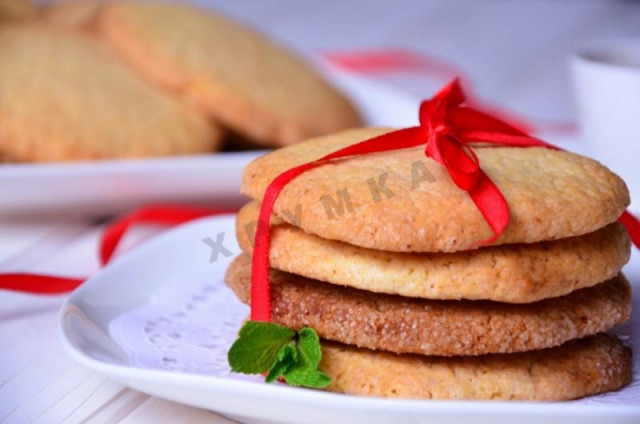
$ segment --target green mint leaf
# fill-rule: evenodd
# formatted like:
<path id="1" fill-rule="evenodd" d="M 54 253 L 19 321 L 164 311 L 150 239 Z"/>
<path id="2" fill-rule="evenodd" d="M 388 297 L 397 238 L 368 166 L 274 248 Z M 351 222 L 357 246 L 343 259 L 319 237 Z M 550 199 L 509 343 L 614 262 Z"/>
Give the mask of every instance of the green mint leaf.
<path id="1" fill-rule="evenodd" d="M 232 371 L 237 372 L 251 374 L 256 374 L 269 371 L 274 365 L 277 359 L 279 351 L 286 345 L 294 339 L 296 332 L 286 327 L 267 322 L 247 321 L 241 329 L 238 335 L 238 339 L 232 345 L 228 353 L 228 362 Z"/>
<path id="2" fill-rule="evenodd" d="M 232 371 L 251 374 L 267 373 L 266 382 L 273 382 L 282 376 L 289 385 L 322 388 L 330 384 L 331 379 L 317 368 L 323 355 L 318 335 L 312 328 L 306 327 L 297 332 L 286 327 L 271 323 L 248 321 L 239 332 L 238 338 L 231 347 L 228 353 L 228 361 L 231 367 Z"/>
<path id="3" fill-rule="evenodd" d="M 284 377 L 287 383 L 294 386 L 303 386 L 315 388 L 322 388 L 327 386 L 331 380 L 327 375 L 317 369 L 322 356 L 322 351 L 317 333 L 309 327 L 305 327 L 297 333 L 297 341 L 296 346 L 298 355 L 295 363 L 288 368 L 284 373 Z"/>
<path id="4" fill-rule="evenodd" d="M 285 381 L 292 386 L 302 386 L 312 388 L 323 388 L 328 386 L 331 382 L 331 378 L 321 371 L 310 369 L 296 369 L 288 372 L 284 375 Z"/>
<path id="5" fill-rule="evenodd" d="M 318 366 L 322 356 L 322 352 L 319 338 L 315 330 L 309 327 L 304 327 L 298 332 L 297 345 L 299 351 L 306 361 L 314 368 Z"/>
<path id="6" fill-rule="evenodd" d="M 284 345 L 278 352 L 276 360 L 270 369 L 265 379 L 268 384 L 276 380 L 280 377 L 296 362 L 298 357 L 295 342 L 293 340 L 286 345 Z"/>

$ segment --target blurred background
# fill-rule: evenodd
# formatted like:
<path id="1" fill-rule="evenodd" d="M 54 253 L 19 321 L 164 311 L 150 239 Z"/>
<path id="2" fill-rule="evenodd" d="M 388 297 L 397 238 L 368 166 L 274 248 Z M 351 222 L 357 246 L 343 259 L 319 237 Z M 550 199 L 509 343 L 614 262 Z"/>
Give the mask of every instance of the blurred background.
<path id="1" fill-rule="evenodd" d="M 575 51 L 603 40 L 622 37 L 640 37 L 640 2 L 628 0 L 451 0 L 338 1 L 304 2 L 290 0 L 232 1 L 198 0 L 199 4 L 214 8 L 260 29 L 279 40 L 303 52 L 344 51 L 390 48 L 409 49 L 444 60 L 457 67 L 469 76 L 479 97 L 535 119 L 575 120 L 568 59 Z M 392 82 L 418 95 L 429 95 L 423 78 L 412 73 L 395 76 Z"/>

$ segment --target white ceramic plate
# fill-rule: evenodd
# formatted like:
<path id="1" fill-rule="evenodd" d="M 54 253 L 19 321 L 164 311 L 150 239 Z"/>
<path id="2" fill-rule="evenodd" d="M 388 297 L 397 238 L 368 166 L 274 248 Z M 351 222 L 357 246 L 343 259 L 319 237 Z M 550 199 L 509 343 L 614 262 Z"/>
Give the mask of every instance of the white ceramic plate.
<path id="1" fill-rule="evenodd" d="M 152 159 L 40 164 L 0 164 L 0 191 L 2 198 L 0 205 L 0 217 L 47 215 L 103 216 L 124 211 L 138 206 L 156 203 L 192 203 L 214 205 L 221 207 L 239 206 L 243 200 L 238 193 L 242 169 L 251 160 L 265 151 L 225 153 Z M 397 90 L 356 75 L 343 72 L 319 63 L 326 75 L 356 104 L 368 125 L 408 126 L 417 123 L 417 108 L 419 100 Z"/>
<path id="2" fill-rule="evenodd" d="M 226 360 L 226 353 L 248 311 L 223 284 L 223 276 L 230 260 L 240 251 L 235 241 L 232 215 L 198 220 L 161 235 L 104 268 L 71 295 L 61 311 L 61 333 L 66 347 L 78 361 L 135 389 L 164 398 L 209 409 L 247 423 L 358 423 L 369 424 L 402 422 L 443 424 L 460 422 L 537 424 L 546 419 L 556 422 L 585 424 L 598 422 L 617 423 L 640 423 L 640 382 L 638 354 L 635 358 L 634 384 L 620 391 L 571 402 L 552 403 L 454 402 L 380 399 L 348 396 L 261 382 L 261 378 L 230 373 Z M 634 317 L 617 332 L 640 352 L 639 300 L 636 296 Z M 216 261 L 210 262 L 212 250 L 201 240 L 208 237 L 216 240 L 220 233 L 224 239 Z M 639 274 L 633 274 L 630 279 L 637 282 Z"/>

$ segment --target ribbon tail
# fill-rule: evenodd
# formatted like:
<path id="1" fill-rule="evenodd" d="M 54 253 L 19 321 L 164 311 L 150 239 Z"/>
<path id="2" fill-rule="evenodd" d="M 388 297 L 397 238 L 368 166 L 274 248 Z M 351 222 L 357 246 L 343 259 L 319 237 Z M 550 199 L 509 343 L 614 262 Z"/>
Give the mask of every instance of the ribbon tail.
<path id="1" fill-rule="evenodd" d="M 620 215 L 619 221 L 626 229 L 633 243 L 636 247 L 640 249 L 640 220 L 629 212 L 628 210 L 625 210 L 621 216 Z"/>
<path id="2" fill-rule="evenodd" d="M 229 213 L 235 213 L 235 210 L 216 210 L 193 207 L 159 206 L 149 206 L 135 211 L 107 227 L 103 233 L 100 246 L 100 256 L 101 264 L 104 265 L 109 262 L 121 240 L 131 226 L 143 223 L 171 226 L 178 225 L 196 219 L 208 216 Z"/>
<path id="3" fill-rule="evenodd" d="M 103 233 L 99 248 L 101 265 L 104 265 L 110 261 L 122 238 L 130 227 L 141 223 L 171 226 L 181 224 L 191 220 L 207 216 L 236 212 L 232 210 L 222 210 L 204 209 L 192 207 L 167 207 L 155 206 L 140 209 L 109 225 Z M 0 290 L 8 290 L 36 294 L 47 294 L 52 295 L 70 292 L 83 283 L 88 277 L 78 278 L 28 273 L 0 273 Z"/>
<path id="4" fill-rule="evenodd" d="M 73 290 L 84 282 L 85 278 L 77 278 L 54 276 L 43 275 L 27 273 L 10 273 L 6 274 L 0 274 L 0 289 L 35 294 L 45 294 L 49 295 L 64 294 Z"/>
<path id="5" fill-rule="evenodd" d="M 279 194 L 289 181 L 308 170 L 318 166 L 322 163 L 323 159 L 318 161 L 307 163 L 291 169 L 279 175 L 268 187 L 263 198 L 256 230 L 252 257 L 251 290 L 251 320 L 267 322 L 271 321 L 271 303 L 269 278 L 270 222 L 271 215 L 276 200 Z"/>
<path id="6" fill-rule="evenodd" d="M 483 171 L 481 171 L 476 185 L 468 191 L 471 198 L 493 231 L 494 235 L 488 239 L 481 242 L 481 245 L 492 244 L 501 236 L 509 223 L 510 215 L 508 205 L 504 197 L 498 188 Z"/>
<path id="7" fill-rule="evenodd" d="M 261 207 L 256 230 L 253 249 L 252 262 L 250 304 L 250 316 L 251 320 L 269 322 L 271 319 L 271 305 L 269 281 L 269 269 L 270 231 L 269 231 L 271 211 L 275 202 L 276 196 L 270 196 L 267 198 L 265 194 Z"/>

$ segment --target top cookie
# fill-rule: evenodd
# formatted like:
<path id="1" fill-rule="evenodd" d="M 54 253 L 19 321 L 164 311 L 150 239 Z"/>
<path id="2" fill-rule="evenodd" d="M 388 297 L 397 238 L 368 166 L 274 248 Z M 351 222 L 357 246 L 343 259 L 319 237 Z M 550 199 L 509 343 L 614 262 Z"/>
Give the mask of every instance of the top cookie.
<path id="1" fill-rule="evenodd" d="M 448 252 L 473 249 L 493 234 L 467 193 L 455 186 L 444 167 L 424 155 L 424 146 L 414 148 L 366 155 L 341 160 L 310 170 L 290 182 L 282 191 L 274 207 L 274 213 L 285 221 L 317 236 L 378 250 L 416 252 Z M 542 148 L 474 147 L 482 168 L 502 192 L 510 208 L 511 220 L 504 233 L 495 244 L 536 242 L 585 234 L 596 230 L 616 220 L 629 203 L 629 194 L 623 181 L 598 162 L 572 153 Z M 369 128 L 342 132 L 278 150 L 255 160 L 246 167 L 243 176 L 242 193 L 260 201 L 269 183 L 283 171 L 318 158 L 348 145 L 391 131 L 387 128 Z"/>
<path id="2" fill-rule="evenodd" d="M 43 161 L 138 157 L 196 153 L 212 151 L 219 143 L 221 133 L 195 108 L 150 85 L 128 68 L 104 46 L 87 36 L 61 28 L 56 28 L 36 23 L 5 24 L 0 27 L 0 160 L 13 161 Z"/>
<path id="3" fill-rule="evenodd" d="M 269 146 L 287 145 L 315 136 L 361 125 L 359 116 L 351 104 L 308 65 L 290 52 L 266 39 L 259 34 L 226 18 L 207 11 L 179 4 L 152 4 L 114 3 L 105 5 L 99 16 L 99 29 L 116 50 L 141 72 L 158 84 L 183 93 L 226 126 L 257 143 Z"/>

